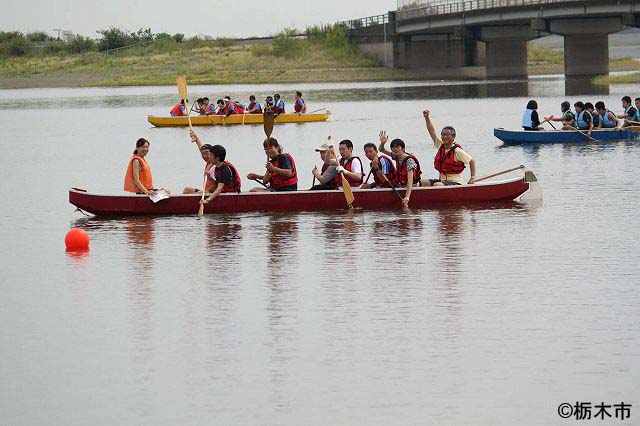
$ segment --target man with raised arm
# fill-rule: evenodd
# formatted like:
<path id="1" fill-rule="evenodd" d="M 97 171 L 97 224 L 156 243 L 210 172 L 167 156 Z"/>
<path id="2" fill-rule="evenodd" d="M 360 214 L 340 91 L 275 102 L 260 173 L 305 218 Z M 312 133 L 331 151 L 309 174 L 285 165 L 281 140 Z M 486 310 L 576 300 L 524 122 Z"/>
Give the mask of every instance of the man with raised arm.
<path id="1" fill-rule="evenodd" d="M 468 184 L 475 184 L 476 172 L 476 165 L 475 160 L 458 145 L 454 142 L 456 135 L 455 129 L 451 126 L 445 126 L 438 137 L 430 117 L 430 111 L 426 109 L 422 112 L 425 119 L 427 129 L 436 149 L 438 150 L 434 159 L 434 167 L 439 173 L 439 179 L 426 179 L 422 181 L 422 186 L 433 186 L 462 185 L 463 181 L 462 172 L 468 164 L 471 174 Z"/>
<path id="2" fill-rule="evenodd" d="M 396 174 L 398 187 L 406 188 L 405 195 L 402 201 L 403 207 L 408 207 L 413 186 L 414 187 L 420 186 L 421 180 L 420 181 L 421 171 L 419 161 L 414 155 L 406 152 L 404 140 L 398 139 L 393 139 L 390 144 L 391 152 L 384 147 L 388 139 L 387 131 L 381 131 L 379 135 L 380 142 L 379 151 L 389 156 L 396 161 Z"/>

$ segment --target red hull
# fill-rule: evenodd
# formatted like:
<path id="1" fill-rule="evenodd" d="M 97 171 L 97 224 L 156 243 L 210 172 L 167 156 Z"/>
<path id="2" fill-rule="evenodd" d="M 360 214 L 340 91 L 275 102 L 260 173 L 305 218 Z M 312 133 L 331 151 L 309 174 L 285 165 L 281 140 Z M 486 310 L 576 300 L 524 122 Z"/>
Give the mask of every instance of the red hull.
<path id="1" fill-rule="evenodd" d="M 342 191 L 297 191 L 295 192 L 268 192 L 232 194 L 222 194 L 210 203 L 205 206 L 205 213 L 234 213 L 256 211 L 308 211 L 341 209 L 348 208 Z M 126 194 L 118 195 L 100 195 L 74 189 L 69 189 L 69 202 L 79 208 L 96 215 L 165 215 L 198 214 L 200 195 L 176 195 L 155 204 L 145 195 Z M 446 204 L 463 204 L 514 200 L 529 189 L 529 184 L 523 178 L 519 178 L 500 182 L 458 186 L 423 188 L 414 188 L 411 195 L 410 207 L 423 207 Z M 376 189 L 374 190 L 354 190 L 355 201 L 352 207 L 364 209 L 397 209 L 401 207 L 400 201 L 390 189 Z M 400 190 L 400 194 L 404 195 L 404 190 Z"/>

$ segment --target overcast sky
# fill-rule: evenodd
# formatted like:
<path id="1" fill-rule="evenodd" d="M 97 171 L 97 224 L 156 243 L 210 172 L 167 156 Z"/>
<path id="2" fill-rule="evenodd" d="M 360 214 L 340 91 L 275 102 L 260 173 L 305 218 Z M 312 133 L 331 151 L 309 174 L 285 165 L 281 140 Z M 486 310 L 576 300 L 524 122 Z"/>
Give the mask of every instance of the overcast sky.
<path id="1" fill-rule="evenodd" d="M 206 34 L 216 37 L 225 36 L 263 36 L 276 33 L 285 27 L 303 29 L 308 25 L 346 20 L 385 13 L 396 8 L 396 0 L 323 0 L 319 1 L 299 0 L 246 1 L 234 0 L 223 2 L 217 0 L 201 1 L 135 0 L 2 0 L 2 12 L 0 16 L 0 30 L 6 31 L 17 30 L 25 32 L 42 30 L 53 34 L 53 29 L 60 28 L 76 33 L 96 37 L 96 30 L 114 26 L 132 31 L 142 28 L 151 28 L 152 32 L 183 33 L 187 35 Z"/>

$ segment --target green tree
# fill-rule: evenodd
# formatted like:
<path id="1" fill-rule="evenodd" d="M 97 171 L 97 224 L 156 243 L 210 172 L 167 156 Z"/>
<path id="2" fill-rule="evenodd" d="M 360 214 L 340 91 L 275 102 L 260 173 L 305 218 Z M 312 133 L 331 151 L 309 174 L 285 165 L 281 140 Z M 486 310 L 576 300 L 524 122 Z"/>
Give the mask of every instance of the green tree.
<path id="1" fill-rule="evenodd" d="M 297 31 L 293 29 L 286 28 L 274 36 L 272 46 L 272 51 L 275 56 L 287 57 L 289 58 L 298 55 L 302 49 L 302 42 L 296 37 Z"/>
<path id="2" fill-rule="evenodd" d="M 135 43 L 128 31 L 113 27 L 108 28 L 110 29 L 100 30 L 96 32 L 102 36 L 98 41 L 98 51 L 104 51 L 114 49 L 131 45 Z"/>

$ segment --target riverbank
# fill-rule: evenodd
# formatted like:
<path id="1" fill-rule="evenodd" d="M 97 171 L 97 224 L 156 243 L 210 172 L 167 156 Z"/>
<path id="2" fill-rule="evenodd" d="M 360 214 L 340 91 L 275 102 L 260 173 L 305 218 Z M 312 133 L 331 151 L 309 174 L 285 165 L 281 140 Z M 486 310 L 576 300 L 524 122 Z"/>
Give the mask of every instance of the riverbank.
<path id="1" fill-rule="evenodd" d="M 175 85 L 175 75 L 186 73 L 189 84 L 244 84 L 413 80 L 463 78 L 483 78 L 484 67 L 478 67 L 438 70 L 411 70 L 389 69 L 380 66 L 372 59 L 355 51 L 351 47 L 336 49 L 328 48 L 321 44 L 302 40 L 298 49 L 291 55 L 277 54 L 270 45 L 261 44 L 247 45 L 226 45 L 217 41 L 179 44 L 173 43 L 138 47 L 113 54 L 103 54 L 91 52 L 73 55 L 46 55 L 0 59 L 0 88 L 91 87 Z M 563 72 L 562 53 L 542 48 L 531 48 L 529 54 L 529 75 L 559 74 Z M 631 71 L 640 70 L 640 62 L 626 58 L 611 60 L 610 71 Z"/>

